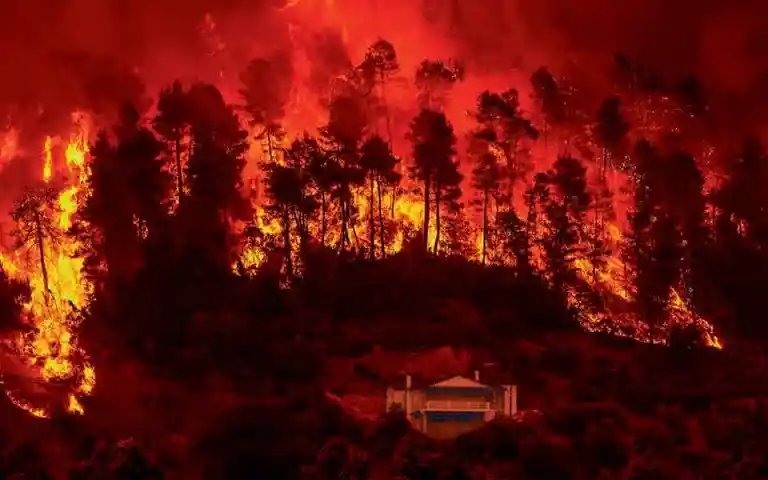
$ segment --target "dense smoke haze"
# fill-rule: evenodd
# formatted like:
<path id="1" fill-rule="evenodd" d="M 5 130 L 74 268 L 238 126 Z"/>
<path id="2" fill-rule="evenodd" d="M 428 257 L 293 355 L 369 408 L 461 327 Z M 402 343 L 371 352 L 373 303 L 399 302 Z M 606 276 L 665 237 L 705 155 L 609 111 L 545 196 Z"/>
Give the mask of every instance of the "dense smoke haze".
<path id="1" fill-rule="evenodd" d="M 251 58 L 289 51 L 297 65 L 293 81 L 301 93 L 311 69 L 325 68 L 317 63 L 333 61 L 333 49 L 317 37 L 337 39 L 346 47 L 350 62 L 359 62 L 366 48 L 379 37 L 389 40 L 396 47 L 402 75 L 409 77 L 424 58 L 456 58 L 467 66 L 467 79 L 454 90 L 447 109 L 459 133 L 465 131 L 463 112 L 473 108 L 478 91 L 514 87 L 520 90 L 524 108 L 528 99 L 529 75 L 542 64 L 560 74 L 574 73 L 593 90 L 596 103 L 610 90 L 611 53 L 620 51 L 654 68 L 672 80 L 694 74 L 704 82 L 718 124 L 725 124 L 740 137 L 765 124 L 764 116 L 768 78 L 767 33 L 758 26 L 767 7 L 756 0 L 736 2 L 687 2 L 589 0 L 577 2 L 506 0 L 475 2 L 455 0 L 422 0 L 418 2 L 367 0 L 322 0 L 194 1 L 162 0 L 150 2 L 75 0 L 54 2 L 45 0 L 6 0 L 0 24 L 0 115 L 22 132 L 18 143 L 36 158 L 44 136 L 70 128 L 70 112 L 80 109 L 88 110 L 109 125 L 116 106 L 128 100 L 149 107 L 158 90 L 175 80 L 214 82 L 230 100 L 238 104 L 239 74 Z M 324 115 L 311 94 L 294 94 L 285 122 L 289 131 L 314 130 Z M 413 113 L 414 93 L 407 87 L 390 98 L 399 139 Z M 16 166 L 3 174 L 5 184 L 23 184 L 24 167 Z M 742 133 L 740 125 L 748 125 L 751 131 Z"/>
<path id="2" fill-rule="evenodd" d="M 758 21 L 767 7 L 756 0 L 737 2 L 691 2 L 634 1 L 616 3 L 603 0 L 573 2 L 510 0 L 483 1 L 433 0 L 384 2 L 379 0 L 260 0 L 256 1 L 162 0 L 150 2 L 75 0 L 5 0 L 0 25 L 0 116 L 5 118 L 2 127 L 15 126 L 21 133 L 18 143 L 26 155 L 5 168 L 0 181 L 12 191 L 37 177 L 42 159 L 39 150 L 46 135 L 68 132 L 72 110 L 89 110 L 101 124 L 112 124 L 116 107 L 128 100 L 148 108 L 159 89 L 176 80 L 214 82 L 231 101 L 238 104 L 239 74 L 251 58 L 289 51 L 295 65 L 295 93 L 285 120 L 288 131 L 312 130 L 323 121 L 323 111 L 305 87 L 309 71 L 346 55 L 332 48 L 334 41 L 345 46 L 349 59 L 340 58 L 335 61 L 359 62 L 368 46 L 380 37 L 390 40 L 397 50 L 402 75 L 410 77 L 424 58 L 456 58 L 467 66 L 467 78 L 453 92 L 447 110 L 458 132 L 466 131 L 464 112 L 473 108 L 478 91 L 517 87 L 526 108 L 530 74 L 542 64 L 559 73 L 574 72 L 593 90 L 596 102 L 610 90 L 611 53 L 623 52 L 655 68 L 672 79 L 693 74 L 703 80 L 718 121 L 742 136 L 740 125 L 763 126 L 768 78 L 768 43 Z M 407 86 L 390 97 L 398 140 L 414 114 L 414 92 Z"/>
<path id="3" fill-rule="evenodd" d="M 419 2 L 382 2 L 374 0 L 300 0 L 287 3 L 276 0 L 242 1 L 164 0 L 149 2 L 74 0 L 56 2 L 44 0 L 6 0 L 0 23 L 0 66 L 3 70 L 2 97 L 4 103 L 22 98 L 47 100 L 68 81 L 66 69 L 55 59 L 64 53 L 85 52 L 96 57 L 109 56 L 128 66 L 139 68 L 143 79 L 150 84 L 166 82 L 177 76 L 209 76 L 228 64 L 232 67 L 260 50 L 285 47 L 291 43 L 290 28 L 318 29 L 327 26 L 346 29 L 352 55 L 358 55 L 378 35 L 394 42 L 406 68 L 411 60 L 451 53 L 475 62 L 476 70 L 507 70 L 511 65 L 531 69 L 543 63 L 553 66 L 577 58 L 595 62 L 612 51 L 623 51 L 672 74 L 698 74 L 713 86 L 743 92 L 760 87 L 768 72 L 767 33 L 759 28 L 767 7 L 757 0 L 734 2 L 685 2 L 588 0 L 579 2 L 500 0 L 482 2 L 423 0 Z M 204 34 L 207 13 L 215 20 L 218 39 L 226 45 L 226 51 L 218 59 Z"/>

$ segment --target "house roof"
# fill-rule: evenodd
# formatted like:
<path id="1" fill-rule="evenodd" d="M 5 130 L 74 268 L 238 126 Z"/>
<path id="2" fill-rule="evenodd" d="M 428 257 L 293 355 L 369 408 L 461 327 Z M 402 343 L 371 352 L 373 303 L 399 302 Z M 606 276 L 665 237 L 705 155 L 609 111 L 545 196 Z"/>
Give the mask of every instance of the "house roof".
<path id="1" fill-rule="evenodd" d="M 415 390 L 420 390 L 428 388 L 442 388 L 487 389 L 495 387 L 480 383 L 466 377 L 459 375 L 455 375 L 441 378 L 436 380 L 436 378 L 428 379 L 414 375 L 412 378 L 412 383 L 411 388 Z M 398 390 L 405 389 L 405 378 L 402 376 L 388 386 Z"/>
<path id="2" fill-rule="evenodd" d="M 437 383 L 428 386 L 428 388 L 489 388 L 488 386 L 475 381 L 465 377 L 457 375 Z"/>

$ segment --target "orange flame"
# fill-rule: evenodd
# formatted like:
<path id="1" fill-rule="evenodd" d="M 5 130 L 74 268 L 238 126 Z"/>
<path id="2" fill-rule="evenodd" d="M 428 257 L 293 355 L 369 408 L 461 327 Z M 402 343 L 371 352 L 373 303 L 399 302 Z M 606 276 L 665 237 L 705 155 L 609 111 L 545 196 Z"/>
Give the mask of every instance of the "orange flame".
<path id="1" fill-rule="evenodd" d="M 62 241 L 54 246 L 50 241 L 45 247 L 45 259 L 49 280 L 49 291 L 46 295 L 39 263 L 25 258 L 16 251 L 0 257 L 4 268 L 12 277 L 29 281 L 32 293 L 30 300 L 24 307 L 26 314 L 34 324 L 35 329 L 31 338 L 21 337 L 15 340 L 16 349 L 31 367 L 39 372 L 39 377 L 45 382 L 73 381 L 75 385 L 68 395 L 67 411 L 82 414 L 84 410 L 77 397 L 92 393 L 96 381 L 95 370 L 77 344 L 75 332 L 79 322 L 78 312 L 85 304 L 89 287 L 81 276 L 82 260 L 74 255 L 78 247 L 77 241 L 67 234 L 73 214 L 77 211 L 79 193 L 83 191 L 88 172 L 85 160 L 88 150 L 88 137 L 87 118 L 80 114 L 73 114 L 74 131 L 65 149 L 67 176 L 72 184 L 60 193 L 58 201 L 60 209 L 56 220 L 62 234 Z M 49 408 L 34 405 L 28 400 L 19 398 L 10 392 L 6 392 L 10 400 L 17 406 L 38 417 L 50 417 Z M 53 175 L 53 138 L 49 137 L 45 139 L 42 178 L 47 184 Z"/>

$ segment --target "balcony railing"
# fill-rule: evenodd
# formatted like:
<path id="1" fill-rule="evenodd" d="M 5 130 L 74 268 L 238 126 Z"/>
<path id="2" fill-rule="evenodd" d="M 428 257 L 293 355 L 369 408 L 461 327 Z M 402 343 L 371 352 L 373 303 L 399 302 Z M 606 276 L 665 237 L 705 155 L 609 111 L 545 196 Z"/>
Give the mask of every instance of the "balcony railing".
<path id="1" fill-rule="evenodd" d="M 484 411 L 490 411 L 491 407 L 490 402 L 477 402 L 469 401 L 447 400 L 431 400 L 426 402 L 426 411 L 448 411 L 461 412 Z"/>

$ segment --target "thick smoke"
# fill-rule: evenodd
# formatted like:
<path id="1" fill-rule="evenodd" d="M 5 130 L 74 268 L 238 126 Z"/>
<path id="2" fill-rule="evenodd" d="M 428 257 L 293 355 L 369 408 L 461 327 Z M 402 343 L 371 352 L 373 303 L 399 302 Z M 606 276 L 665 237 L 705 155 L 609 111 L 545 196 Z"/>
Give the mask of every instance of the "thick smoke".
<path id="1" fill-rule="evenodd" d="M 698 75 L 712 91 L 736 93 L 737 97 L 750 96 L 756 113 L 768 87 L 768 31 L 759 27 L 768 13 L 768 4 L 759 0 L 744 0 L 732 2 L 681 0 L 675 3 L 661 0 L 585 0 L 566 2 L 555 0 L 423 0 L 416 2 L 401 0 L 152 0 L 4 0 L 0 23 L 0 112 L 42 129 L 58 123 L 74 107 L 107 111 L 110 104 L 145 96 L 135 83 L 140 77 L 150 95 L 175 78 L 215 81 L 226 91 L 237 92 L 237 74 L 251 57 L 296 46 L 300 39 L 327 28 L 335 29 L 346 39 L 352 61 L 358 60 L 366 46 L 381 36 L 395 43 L 404 72 L 411 72 L 422 58 L 457 57 L 468 64 L 470 75 L 499 79 L 515 68 L 523 80 L 539 65 L 546 64 L 554 68 L 574 60 L 599 83 L 612 53 L 621 51 L 655 66 L 668 76 Z M 41 108 L 49 112 L 42 121 L 38 116 Z"/>

